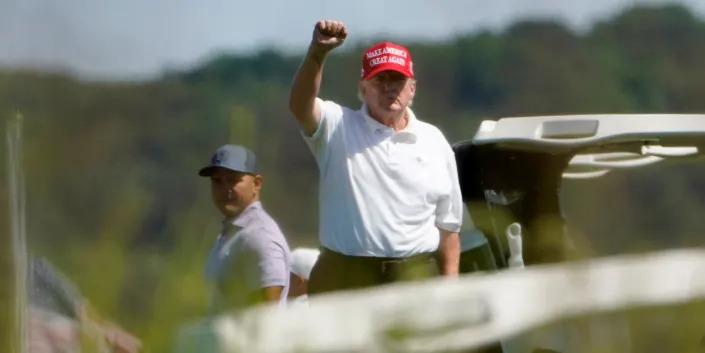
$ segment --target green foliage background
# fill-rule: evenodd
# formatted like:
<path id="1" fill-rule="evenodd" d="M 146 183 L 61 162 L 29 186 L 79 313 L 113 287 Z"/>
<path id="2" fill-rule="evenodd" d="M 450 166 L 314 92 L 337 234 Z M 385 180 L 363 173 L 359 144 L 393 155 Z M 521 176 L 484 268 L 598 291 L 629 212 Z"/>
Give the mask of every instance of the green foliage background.
<path id="1" fill-rule="evenodd" d="M 281 224 L 292 246 L 317 244 L 317 169 L 287 110 L 288 88 L 302 55 L 288 56 L 269 50 L 250 55 L 222 55 L 190 71 L 165 73 L 160 79 L 136 83 L 84 82 L 60 73 L 0 71 L 0 114 L 7 117 L 19 110 L 25 117 L 25 159 L 30 249 L 48 258 L 71 277 L 99 311 L 143 338 L 150 352 L 169 352 L 178 326 L 204 315 L 206 293 L 201 275 L 205 257 L 219 226 L 219 217 L 210 203 L 208 182 L 196 174 L 215 148 L 227 142 L 246 144 L 258 154 L 265 179 L 263 204 Z M 705 113 L 705 22 L 678 6 L 654 8 L 633 8 L 593 27 L 588 33 L 578 34 L 555 22 L 520 22 L 501 33 L 474 33 L 446 42 L 405 43 L 412 51 L 419 84 L 414 108 L 420 118 L 439 126 L 451 142 L 472 138 L 481 120 L 510 116 L 595 113 Z M 574 230 L 595 255 L 700 245 L 704 228 L 700 213 L 705 202 L 705 170 L 695 165 L 672 168 L 652 168 L 636 174 L 614 172 L 597 182 L 568 182 L 564 186 L 565 209 Z M 372 41 L 337 51 L 326 62 L 322 97 L 354 107 L 360 106 L 356 97 L 360 51 Z M 0 203 L 0 223 L 7 224 L 7 202 Z M 6 182 L 0 183 L 0 195 L 7 196 Z M 0 164 L 4 179 L 6 164 Z"/>

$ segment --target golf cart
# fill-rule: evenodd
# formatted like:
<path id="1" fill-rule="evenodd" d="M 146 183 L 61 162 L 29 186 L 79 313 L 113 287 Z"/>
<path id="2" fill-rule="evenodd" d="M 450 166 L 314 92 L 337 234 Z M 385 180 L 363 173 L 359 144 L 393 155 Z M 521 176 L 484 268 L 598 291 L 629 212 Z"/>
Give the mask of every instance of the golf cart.
<path id="1" fill-rule="evenodd" d="M 642 167 L 656 164 L 688 162 L 702 159 L 705 148 L 705 115 L 691 115 L 655 114 L 643 115 L 632 114 L 628 115 L 582 115 L 503 118 L 495 121 L 487 120 L 482 122 L 474 138 L 454 144 L 463 199 L 475 225 L 485 234 L 497 269 L 513 268 L 511 258 L 519 256 L 524 266 L 557 263 L 580 258 L 580 252 L 566 231 L 560 195 L 563 181 L 569 179 L 592 179 L 602 177 L 614 170 Z M 553 342 L 562 340 L 562 344 L 549 344 L 539 347 L 562 351 L 578 351 L 579 346 L 549 334 Z M 537 346 L 532 346 L 504 351 L 532 352 Z"/>

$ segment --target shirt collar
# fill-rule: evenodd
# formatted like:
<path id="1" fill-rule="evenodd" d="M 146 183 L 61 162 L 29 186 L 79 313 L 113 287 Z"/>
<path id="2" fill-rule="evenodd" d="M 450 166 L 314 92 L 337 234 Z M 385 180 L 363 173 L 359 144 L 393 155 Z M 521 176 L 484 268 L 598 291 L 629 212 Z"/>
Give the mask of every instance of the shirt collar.
<path id="1" fill-rule="evenodd" d="M 261 209 L 261 201 L 255 201 L 249 205 L 233 220 L 226 219 L 222 221 L 224 231 L 234 228 L 237 230 L 244 228 L 254 213 L 256 213 L 258 209 Z"/>
<path id="2" fill-rule="evenodd" d="M 418 136 L 416 128 L 418 123 L 414 113 L 411 109 L 407 107 L 407 113 L 408 119 L 407 126 L 402 130 L 395 134 L 399 136 L 400 140 L 408 141 L 412 143 L 416 142 Z M 391 128 L 384 125 L 369 115 L 367 106 L 364 102 L 360 110 L 364 117 L 365 123 L 369 131 L 372 132 L 393 130 Z"/>

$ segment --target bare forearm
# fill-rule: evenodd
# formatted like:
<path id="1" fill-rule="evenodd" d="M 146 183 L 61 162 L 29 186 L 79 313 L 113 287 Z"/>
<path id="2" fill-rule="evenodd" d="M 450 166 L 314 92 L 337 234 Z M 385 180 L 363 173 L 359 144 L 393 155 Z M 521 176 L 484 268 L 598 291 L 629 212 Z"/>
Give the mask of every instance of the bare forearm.
<path id="1" fill-rule="evenodd" d="M 456 276 L 459 270 L 460 248 L 460 244 L 459 233 L 455 232 L 450 232 L 439 228 L 440 234 L 440 240 L 439 247 L 437 251 L 438 265 L 440 273 L 445 276 Z"/>
<path id="2" fill-rule="evenodd" d="M 273 286 L 271 287 L 267 287 L 263 288 L 261 293 L 264 300 L 268 302 L 278 302 L 280 299 L 283 291 L 283 287 L 281 286 Z"/>
<path id="3" fill-rule="evenodd" d="M 320 119 L 320 114 L 317 110 L 315 100 L 319 93 L 321 83 L 323 66 L 326 55 L 326 53 L 311 46 L 306 55 L 294 78 L 292 85 L 290 94 L 289 107 L 292 113 L 307 134 L 310 135 L 314 132 Z"/>
<path id="4" fill-rule="evenodd" d="M 289 103 L 290 110 L 297 120 L 304 132 L 310 136 L 315 132 L 321 119 L 320 109 L 316 104 L 321 82 L 323 66 L 327 53 L 341 45 L 347 36 L 347 31 L 342 22 L 330 20 L 321 20 L 315 24 L 311 42 L 306 55 L 294 78 L 291 89 Z"/>

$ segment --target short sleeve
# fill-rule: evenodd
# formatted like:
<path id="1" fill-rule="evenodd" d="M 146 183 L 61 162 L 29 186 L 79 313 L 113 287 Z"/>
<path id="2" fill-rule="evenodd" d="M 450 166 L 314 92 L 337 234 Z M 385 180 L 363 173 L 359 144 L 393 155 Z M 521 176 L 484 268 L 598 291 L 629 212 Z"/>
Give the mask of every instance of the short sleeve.
<path id="1" fill-rule="evenodd" d="M 287 264 L 287 257 L 286 250 L 279 244 L 271 238 L 263 234 L 259 234 L 248 239 L 245 245 L 244 254 L 245 258 L 244 271 L 240 272 L 245 276 L 245 283 L 250 290 L 256 290 L 267 287 L 280 286 L 286 286 L 289 280 L 289 270 Z"/>
<path id="2" fill-rule="evenodd" d="M 308 136 L 302 131 L 302 135 L 305 141 L 315 158 L 320 168 L 324 166 L 327 160 L 329 146 L 332 136 L 342 120 L 343 112 L 343 107 L 334 102 L 330 101 L 325 101 L 316 97 L 316 104 L 320 107 L 321 115 L 321 119 L 318 126 L 312 135 Z"/>
<path id="3" fill-rule="evenodd" d="M 461 228 L 463 216 L 463 206 L 462 197 L 459 184 L 456 161 L 452 150 L 444 138 L 443 141 L 443 153 L 445 161 L 446 169 L 447 174 L 450 180 L 450 188 L 447 194 L 441 197 L 436 208 L 436 218 L 435 225 L 440 228 L 450 232 L 459 232 Z"/>

